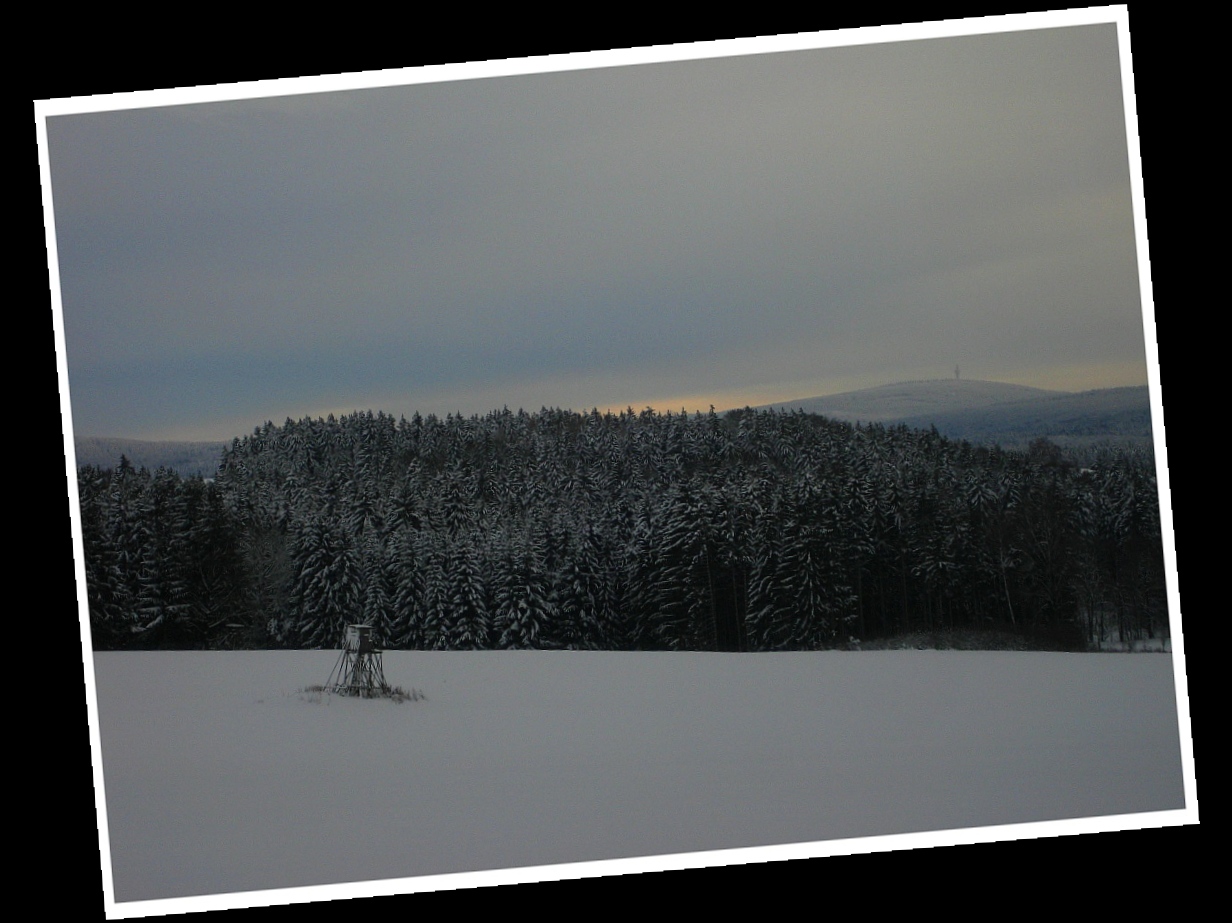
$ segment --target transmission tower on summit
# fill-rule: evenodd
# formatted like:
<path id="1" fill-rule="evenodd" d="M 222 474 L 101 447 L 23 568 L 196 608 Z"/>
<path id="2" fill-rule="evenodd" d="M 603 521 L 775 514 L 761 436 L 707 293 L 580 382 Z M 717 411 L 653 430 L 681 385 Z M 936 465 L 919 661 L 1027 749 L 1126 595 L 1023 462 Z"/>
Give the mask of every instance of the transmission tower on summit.
<path id="1" fill-rule="evenodd" d="M 371 626 L 362 624 L 347 625 L 341 653 L 325 687 L 328 691 L 346 695 L 369 697 L 389 695 L 390 689 L 383 674 L 382 653 L 373 643 Z"/>

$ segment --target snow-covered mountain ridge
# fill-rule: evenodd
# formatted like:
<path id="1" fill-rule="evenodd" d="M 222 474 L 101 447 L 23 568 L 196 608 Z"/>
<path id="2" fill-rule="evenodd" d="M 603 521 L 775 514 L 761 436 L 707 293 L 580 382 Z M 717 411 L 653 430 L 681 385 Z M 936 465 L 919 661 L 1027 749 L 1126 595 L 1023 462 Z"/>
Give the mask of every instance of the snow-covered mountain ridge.
<path id="1" fill-rule="evenodd" d="M 1076 392 L 1055 391 L 997 382 L 948 379 L 899 383 L 837 394 L 774 404 L 760 409 L 799 410 L 849 422 L 880 423 L 926 429 L 934 425 L 943 435 L 983 443 L 1024 444 L 1039 436 L 1062 440 L 1113 440 L 1143 443 L 1151 440 L 1151 407 L 1147 386 L 1124 387 Z"/>

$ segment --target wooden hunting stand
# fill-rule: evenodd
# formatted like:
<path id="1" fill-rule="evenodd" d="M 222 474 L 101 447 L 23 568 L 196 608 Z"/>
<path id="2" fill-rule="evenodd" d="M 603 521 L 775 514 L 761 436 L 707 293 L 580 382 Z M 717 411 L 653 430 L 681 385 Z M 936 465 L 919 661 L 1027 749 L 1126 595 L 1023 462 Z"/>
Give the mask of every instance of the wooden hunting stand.
<path id="1" fill-rule="evenodd" d="M 326 684 L 325 690 L 345 695 L 372 697 L 389 695 L 391 691 L 383 676 L 382 652 L 374 646 L 371 634 L 372 630 L 370 625 L 355 624 L 347 626 L 340 656 Z"/>

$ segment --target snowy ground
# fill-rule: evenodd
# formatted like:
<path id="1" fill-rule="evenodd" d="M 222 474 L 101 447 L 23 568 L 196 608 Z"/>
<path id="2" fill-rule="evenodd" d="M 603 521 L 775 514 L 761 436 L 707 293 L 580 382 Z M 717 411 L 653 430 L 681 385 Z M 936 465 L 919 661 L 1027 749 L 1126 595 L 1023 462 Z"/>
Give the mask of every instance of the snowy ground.
<path id="1" fill-rule="evenodd" d="M 533 652 L 385 653 L 385 676 L 395 685 L 423 690 L 427 701 L 400 703 L 330 697 L 315 703 L 297 690 L 326 681 L 337 652 L 100 653 L 94 656 L 115 900 L 127 901 L 920 831 L 1185 808 L 1172 659 L 1166 655 L 919 651 L 727 655 Z"/>

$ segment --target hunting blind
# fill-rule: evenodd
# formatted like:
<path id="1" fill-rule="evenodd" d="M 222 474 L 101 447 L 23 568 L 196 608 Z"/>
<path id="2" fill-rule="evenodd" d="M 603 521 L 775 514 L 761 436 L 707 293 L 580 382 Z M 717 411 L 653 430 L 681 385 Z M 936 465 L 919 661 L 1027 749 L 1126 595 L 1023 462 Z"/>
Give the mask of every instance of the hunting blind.
<path id="1" fill-rule="evenodd" d="M 385 680 L 383 672 L 382 653 L 373 643 L 371 626 L 360 624 L 347 625 L 340 656 L 326 684 L 327 691 L 347 695 L 369 697 L 390 695 L 391 690 Z"/>

